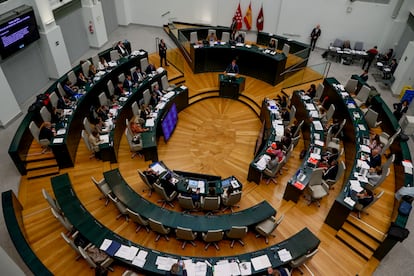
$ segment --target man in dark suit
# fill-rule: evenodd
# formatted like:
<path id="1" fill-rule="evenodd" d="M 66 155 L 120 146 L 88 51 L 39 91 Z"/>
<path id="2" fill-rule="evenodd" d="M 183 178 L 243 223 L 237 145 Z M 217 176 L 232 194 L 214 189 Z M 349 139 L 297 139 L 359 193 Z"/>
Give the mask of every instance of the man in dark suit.
<path id="1" fill-rule="evenodd" d="M 142 81 L 145 77 L 146 74 L 142 72 L 140 68 L 137 68 L 134 72 L 132 76 L 133 79 L 135 83 L 137 83 L 142 82 Z"/>
<path id="2" fill-rule="evenodd" d="M 132 79 L 131 75 L 127 74 L 123 83 L 123 89 L 125 89 L 127 91 L 131 91 L 134 85 L 134 81 Z"/>
<path id="3" fill-rule="evenodd" d="M 326 169 L 322 177 L 323 180 L 331 179 L 331 180 L 335 179 L 338 172 L 338 165 L 337 160 L 332 160 L 329 167 Z"/>
<path id="4" fill-rule="evenodd" d="M 119 41 L 116 47 L 116 49 L 120 55 L 124 57 L 129 55 L 129 53 L 127 49 L 122 42 L 123 41 Z"/>
<path id="5" fill-rule="evenodd" d="M 403 114 L 407 112 L 409 104 L 407 100 L 405 100 L 401 103 L 394 103 L 393 106 L 395 110 L 393 113 L 397 120 L 399 121 L 403 115 Z"/>
<path id="6" fill-rule="evenodd" d="M 230 63 L 226 69 L 225 73 L 229 73 L 238 74 L 239 72 L 239 68 L 237 64 L 236 63 L 236 59 L 233 59 L 231 63 L 231 65 Z"/>
<path id="7" fill-rule="evenodd" d="M 310 44 L 312 51 L 314 50 L 317 40 L 321 34 L 321 31 L 319 23 L 315 28 L 314 27 L 310 35 L 311 39 L 311 44 Z"/>
<path id="8" fill-rule="evenodd" d="M 154 64 L 149 64 L 145 70 L 146 75 L 147 74 L 150 74 L 154 71 L 156 71 L 156 66 L 155 68 Z"/>
<path id="9" fill-rule="evenodd" d="M 167 47 L 163 39 L 161 39 L 159 45 L 158 44 L 159 49 L 160 63 L 161 68 L 163 64 L 163 59 L 166 66 L 170 66 L 169 65 L 167 62 Z"/>

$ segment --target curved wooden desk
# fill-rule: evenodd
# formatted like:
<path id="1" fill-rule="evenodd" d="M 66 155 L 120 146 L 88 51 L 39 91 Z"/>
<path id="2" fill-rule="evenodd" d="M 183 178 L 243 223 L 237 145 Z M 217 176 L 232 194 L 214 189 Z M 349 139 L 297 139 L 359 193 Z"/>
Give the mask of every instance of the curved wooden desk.
<path id="1" fill-rule="evenodd" d="M 209 230 L 230 230 L 232 226 L 252 226 L 276 214 L 276 212 L 271 205 L 264 201 L 256 205 L 242 211 L 229 214 L 225 214 L 217 216 L 191 215 L 166 209 L 147 200 L 133 190 L 124 180 L 118 169 L 115 169 L 110 171 L 104 172 L 104 178 L 117 198 L 129 208 L 138 213 L 145 218 L 154 218 L 159 221 L 165 226 L 173 228 L 182 227 L 191 229 L 197 232 L 206 232 Z"/>
<path id="2" fill-rule="evenodd" d="M 302 91 L 295 91 L 292 96 L 291 104 L 296 107 L 296 120 L 299 122 L 304 121 L 302 128 L 302 134 L 307 152 L 303 160 L 302 164 L 297 171 L 288 182 L 283 197 L 286 200 L 291 200 L 297 203 L 304 190 L 308 184 L 313 170 L 313 167 L 308 166 L 308 161 L 311 155 L 311 151 L 322 153 L 324 147 L 320 145 L 325 143 L 323 124 L 321 122 L 319 116 L 319 111 L 312 99 L 304 95 Z M 303 179 L 297 179 L 300 173 L 305 176 Z M 312 123 L 308 118 L 313 118 Z M 318 145 L 315 141 L 322 142 Z M 312 111 L 316 112 L 314 115 Z"/>
<path id="3" fill-rule="evenodd" d="M 256 257 L 264 255 L 268 257 L 272 267 L 278 267 L 287 263 L 287 261 L 281 261 L 277 252 L 278 250 L 285 249 L 289 250 L 293 259 L 300 257 L 313 250 L 319 246 L 320 240 L 311 232 L 306 228 L 289 238 L 277 244 L 264 249 L 239 255 L 231 256 L 225 256 L 214 258 L 208 258 L 184 256 L 180 256 L 149 249 L 134 243 L 118 235 L 103 225 L 92 216 L 81 203 L 73 189 L 68 174 L 63 174 L 58 176 L 51 178 L 52 185 L 56 199 L 57 200 L 65 215 L 78 231 L 95 246 L 99 247 L 105 239 L 113 240 L 127 246 L 134 246 L 140 249 L 148 252 L 144 266 L 141 268 L 134 266 L 131 261 L 116 257 L 114 258 L 122 264 L 147 273 L 160 275 L 164 275 L 165 271 L 158 269 L 156 263 L 157 257 L 168 257 L 176 259 L 189 259 L 193 262 L 203 262 L 208 261 L 211 265 L 215 265 L 218 261 L 226 259 L 240 261 L 240 262 L 249 261 Z M 255 270 L 252 266 L 252 275 L 261 275 L 266 269 Z M 207 275 L 213 275 L 212 267 L 207 266 Z"/>
<path id="4" fill-rule="evenodd" d="M 341 113 L 341 118 L 345 118 L 347 120 L 343 130 L 344 135 L 343 140 L 344 147 L 346 148 L 345 162 L 346 166 L 345 177 L 346 181 L 344 181 L 342 188 L 342 192 L 338 195 L 327 216 L 325 222 L 336 230 L 340 229 L 348 216 L 353 209 L 353 207 L 346 203 L 344 200 L 348 195 L 350 188 L 350 180 L 355 179 L 354 172 L 358 172 L 359 170 L 356 165 L 361 153 L 361 146 L 363 143 L 363 138 L 369 137 L 369 129 L 365 121 L 363 112 L 355 104 L 355 103 L 347 91 L 341 91 L 336 85 L 341 84 L 334 78 L 326 78 L 324 81 L 324 91 L 322 97 L 328 96 L 331 103 L 335 103 L 336 110 L 334 116 Z"/>

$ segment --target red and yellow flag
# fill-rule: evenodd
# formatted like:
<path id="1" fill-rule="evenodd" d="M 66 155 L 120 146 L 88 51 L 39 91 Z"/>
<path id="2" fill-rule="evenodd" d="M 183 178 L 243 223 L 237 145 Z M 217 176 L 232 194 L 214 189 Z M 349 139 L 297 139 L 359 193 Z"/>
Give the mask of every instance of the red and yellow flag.
<path id="1" fill-rule="evenodd" d="M 244 15 L 244 20 L 247 30 L 250 30 L 252 26 L 252 16 L 251 1 L 246 12 L 245 17 Z"/>

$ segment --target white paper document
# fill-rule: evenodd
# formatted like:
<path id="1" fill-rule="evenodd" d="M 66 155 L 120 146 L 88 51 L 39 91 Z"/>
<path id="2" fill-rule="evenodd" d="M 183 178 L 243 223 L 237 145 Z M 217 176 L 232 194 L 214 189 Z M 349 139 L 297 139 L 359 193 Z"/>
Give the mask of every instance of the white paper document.
<path id="1" fill-rule="evenodd" d="M 105 251 L 107 249 L 108 249 L 112 242 L 112 240 L 106 239 L 102 242 L 102 243 L 99 249 Z"/>
<path id="2" fill-rule="evenodd" d="M 100 143 L 109 143 L 109 135 L 107 134 L 103 135 L 100 135 Z"/>
<path id="3" fill-rule="evenodd" d="M 314 104 L 308 103 L 306 105 L 306 109 L 312 111 L 312 110 L 316 110 Z"/>
<path id="4" fill-rule="evenodd" d="M 324 146 L 324 142 L 320 140 L 316 140 L 314 141 L 315 145 L 317 145 L 323 147 Z"/>
<path id="5" fill-rule="evenodd" d="M 369 154 L 371 153 L 371 150 L 368 146 L 364 145 L 360 145 L 360 147 L 361 151 L 365 152 Z"/>
<path id="6" fill-rule="evenodd" d="M 115 256 L 128 260 L 132 261 L 135 257 L 139 249 L 137 247 L 122 245 L 121 246 L 115 254 Z"/>
<path id="7" fill-rule="evenodd" d="M 256 163 L 256 165 L 260 170 L 264 170 L 265 169 L 267 164 L 271 158 L 267 155 L 263 155 Z"/>
<path id="8" fill-rule="evenodd" d="M 62 128 L 63 129 L 59 129 L 56 134 L 58 135 L 62 135 L 66 133 L 66 129 Z"/>
<path id="9" fill-rule="evenodd" d="M 153 118 L 150 118 L 146 120 L 145 126 L 148 127 L 154 127 L 155 123 Z"/>
<path id="10" fill-rule="evenodd" d="M 313 124 L 316 130 L 320 131 L 323 130 L 323 127 L 320 121 L 314 121 Z"/>
<path id="11" fill-rule="evenodd" d="M 155 163 L 155 164 L 151 166 L 151 169 L 157 173 L 159 175 L 167 170 L 159 163 Z"/>
<path id="12" fill-rule="evenodd" d="M 54 138 L 53 140 L 53 144 L 59 144 L 63 143 L 63 140 L 65 139 L 61 138 Z"/>
<path id="13" fill-rule="evenodd" d="M 175 262 L 176 264 L 178 260 L 174 258 L 168 257 L 158 256 L 156 260 L 156 264 L 158 269 L 167 271 L 171 269 L 171 267 Z"/>
<path id="14" fill-rule="evenodd" d="M 240 271 L 241 275 L 250 275 L 252 274 L 251 263 L 252 262 L 243 262 L 239 264 Z"/>
<path id="15" fill-rule="evenodd" d="M 352 208 L 355 204 L 355 201 L 350 197 L 346 197 L 344 200 L 344 202 L 351 206 Z"/>
<path id="16" fill-rule="evenodd" d="M 251 259 L 251 260 L 253 267 L 256 271 L 259 270 L 264 269 L 272 266 L 269 259 L 267 255 L 263 255 Z"/>
<path id="17" fill-rule="evenodd" d="M 279 250 L 278 253 L 279 257 L 282 262 L 286 262 L 292 259 L 291 252 L 286 249 L 281 249 L 283 250 Z"/>

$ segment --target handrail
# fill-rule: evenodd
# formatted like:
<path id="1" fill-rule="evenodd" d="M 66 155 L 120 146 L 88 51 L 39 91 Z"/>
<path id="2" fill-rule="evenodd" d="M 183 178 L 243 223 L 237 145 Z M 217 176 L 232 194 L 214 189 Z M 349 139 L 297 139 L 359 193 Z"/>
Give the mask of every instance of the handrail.
<path id="1" fill-rule="evenodd" d="M 308 61 L 310 59 L 308 58 L 305 59 L 300 63 L 298 63 L 289 68 L 280 74 L 280 76 L 282 76 L 290 72 L 297 71 L 301 70 L 303 67 L 299 68 L 296 70 L 295 69 L 300 65 L 301 65 L 302 62 Z"/>

